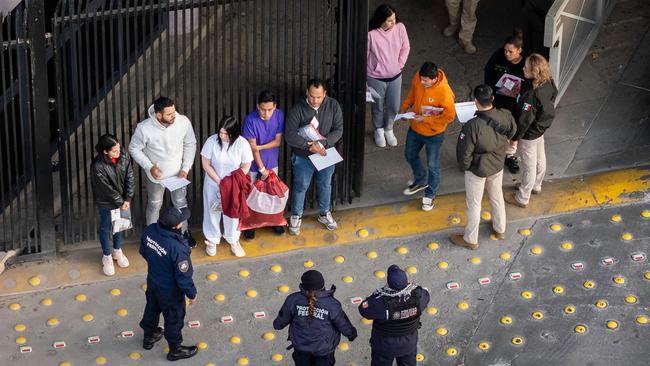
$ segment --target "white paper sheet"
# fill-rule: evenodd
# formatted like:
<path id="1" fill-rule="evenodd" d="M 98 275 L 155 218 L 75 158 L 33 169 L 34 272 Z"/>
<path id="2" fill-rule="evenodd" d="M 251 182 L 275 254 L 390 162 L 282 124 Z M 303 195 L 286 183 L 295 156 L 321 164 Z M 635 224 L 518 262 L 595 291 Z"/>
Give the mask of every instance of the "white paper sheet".
<path id="1" fill-rule="evenodd" d="M 190 181 L 185 178 L 181 178 L 174 176 L 175 177 L 171 177 L 160 180 L 159 182 L 171 192 L 184 187 L 190 184 Z"/>
<path id="2" fill-rule="evenodd" d="M 455 107 L 458 119 L 460 123 L 465 123 L 475 116 L 476 111 L 476 107 L 475 102 L 463 102 L 459 103 L 455 103 Z"/>
<path id="3" fill-rule="evenodd" d="M 394 117 L 394 121 L 397 121 L 401 119 L 415 119 L 416 115 L 415 112 L 407 112 L 402 114 L 398 114 Z"/>
<path id="4" fill-rule="evenodd" d="M 342 161 L 344 161 L 342 157 L 334 147 L 326 149 L 327 156 L 322 156 L 319 154 L 313 154 L 308 157 L 312 162 L 317 170 L 319 171 Z"/>

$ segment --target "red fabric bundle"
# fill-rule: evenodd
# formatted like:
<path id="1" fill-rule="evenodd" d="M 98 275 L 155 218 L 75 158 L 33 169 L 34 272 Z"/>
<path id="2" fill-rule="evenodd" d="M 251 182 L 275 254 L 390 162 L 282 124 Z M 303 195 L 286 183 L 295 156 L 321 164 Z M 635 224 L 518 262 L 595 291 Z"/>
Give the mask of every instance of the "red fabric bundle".
<path id="1" fill-rule="evenodd" d="M 288 198 L 289 189 L 285 183 L 281 181 L 272 170 L 266 180 L 257 180 L 253 185 L 252 190 L 247 199 L 247 204 L 250 215 L 240 220 L 240 230 L 246 230 L 264 227 L 281 226 L 288 225 L 284 215 L 284 211 Z"/>

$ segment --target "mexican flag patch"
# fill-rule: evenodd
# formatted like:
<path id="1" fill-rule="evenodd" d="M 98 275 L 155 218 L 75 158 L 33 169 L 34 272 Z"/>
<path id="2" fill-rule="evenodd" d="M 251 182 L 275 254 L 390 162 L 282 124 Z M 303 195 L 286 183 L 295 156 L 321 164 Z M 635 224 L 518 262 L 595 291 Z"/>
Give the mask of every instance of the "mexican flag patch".
<path id="1" fill-rule="evenodd" d="M 523 106 L 523 111 L 530 112 L 532 109 L 532 105 L 528 103 L 524 103 Z"/>

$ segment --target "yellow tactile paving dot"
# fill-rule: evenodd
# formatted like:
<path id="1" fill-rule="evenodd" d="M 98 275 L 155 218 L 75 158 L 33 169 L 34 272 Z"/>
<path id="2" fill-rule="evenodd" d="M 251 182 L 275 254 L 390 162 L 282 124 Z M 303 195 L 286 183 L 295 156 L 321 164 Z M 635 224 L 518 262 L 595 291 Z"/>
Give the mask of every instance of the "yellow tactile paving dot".
<path id="1" fill-rule="evenodd" d="M 107 363 L 108 361 L 109 360 L 105 357 L 103 356 L 99 356 L 95 358 L 95 363 L 99 365 L 103 365 Z"/>
<path id="2" fill-rule="evenodd" d="M 310 269 L 310 268 L 314 267 L 315 263 L 311 260 L 305 260 L 303 263 L 304 268 Z"/>
<path id="3" fill-rule="evenodd" d="M 622 221 L 622 216 L 619 214 L 615 214 L 610 217 L 610 219 L 611 221 L 617 223 Z"/>
<path id="4" fill-rule="evenodd" d="M 621 239 L 624 241 L 629 241 L 633 239 L 634 237 L 632 233 L 626 232 L 622 234 L 621 235 Z"/>
<path id="5" fill-rule="evenodd" d="M 207 280 L 211 282 L 213 282 L 217 280 L 218 278 L 218 274 L 214 272 L 210 272 L 206 277 Z"/>
<path id="6" fill-rule="evenodd" d="M 33 276 L 28 279 L 29 284 L 34 287 L 39 285 L 41 284 L 41 280 L 39 276 Z"/>
<path id="7" fill-rule="evenodd" d="M 275 339 L 276 337 L 274 332 L 268 331 L 270 332 L 265 332 L 262 337 L 264 340 L 271 341 Z"/>
<path id="8" fill-rule="evenodd" d="M 275 362 L 279 362 L 283 360 L 284 358 L 281 354 L 277 353 L 271 356 L 271 360 Z"/>
<path id="9" fill-rule="evenodd" d="M 53 303 L 52 299 L 46 297 L 41 300 L 40 303 L 43 306 L 51 306 Z"/>
<path id="10" fill-rule="evenodd" d="M 249 361 L 248 358 L 244 357 L 242 357 L 237 360 L 237 364 L 242 366 L 249 365 Z"/>
<path id="11" fill-rule="evenodd" d="M 386 273 L 384 271 L 380 271 L 378 270 L 373 272 L 374 276 L 379 279 L 382 279 L 386 277 Z"/>
<path id="12" fill-rule="evenodd" d="M 202 341 L 201 341 L 196 344 L 196 345 L 199 350 L 204 350 L 208 348 L 208 344 L 206 342 Z"/>
<path id="13" fill-rule="evenodd" d="M 523 228 L 518 231 L 519 234 L 526 237 L 531 235 L 532 233 L 533 232 L 529 229 L 527 228 Z"/>
<path id="14" fill-rule="evenodd" d="M 440 248 L 440 244 L 436 242 L 431 242 L 427 244 L 427 248 L 430 250 L 434 251 L 439 249 Z"/>
<path id="15" fill-rule="evenodd" d="M 342 264 L 345 262 L 345 257 L 340 255 L 338 255 L 333 258 L 333 259 L 335 263 Z"/>
<path id="16" fill-rule="evenodd" d="M 213 299 L 218 302 L 222 302 L 225 301 L 225 295 L 221 293 L 219 293 L 214 295 Z"/>
<path id="17" fill-rule="evenodd" d="M 74 299 L 79 302 L 83 302 L 87 301 L 87 295 L 83 293 L 78 293 L 80 294 L 75 295 Z"/>
<path id="18" fill-rule="evenodd" d="M 9 309 L 13 311 L 17 311 L 21 309 L 21 305 L 18 303 L 11 303 L 8 307 Z"/>
<path id="19" fill-rule="evenodd" d="M 250 271 L 246 269 L 241 269 L 238 273 L 238 275 L 242 278 L 248 278 L 250 275 Z"/>
<path id="20" fill-rule="evenodd" d="M 484 221 L 490 221 L 492 218 L 492 216 L 490 212 L 488 211 L 482 211 L 481 215 L 481 219 Z"/>
<path id="21" fill-rule="evenodd" d="M 110 295 L 115 296 L 120 296 L 121 294 L 121 290 L 118 288 L 114 288 L 109 291 Z"/>
<path id="22" fill-rule="evenodd" d="M 129 354 L 129 358 L 132 360 L 140 360 L 138 359 L 142 358 L 142 354 L 138 352 L 132 352 Z"/>
<path id="23" fill-rule="evenodd" d="M 339 342 L 338 349 L 341 351 L 348 351 L 350 349 L 350 345 L 346 342 L 341 342 L 340 344 Z"/>
<path id="24" fill-rule="evenodd" d="M 370 251 L 366 253 L 367 258 L 370 259 L 376 259 L 378 257 L 378 253 L 375 251 Z"/>
<path id="25" fill-rule="evenodd" d="M 396 248 L 395 247 L 395 251 L 400 254 L 404 255 L 408 253 L 409 251 L 410 250 L 406 247 L 404 246 L 400 246 Z"/>

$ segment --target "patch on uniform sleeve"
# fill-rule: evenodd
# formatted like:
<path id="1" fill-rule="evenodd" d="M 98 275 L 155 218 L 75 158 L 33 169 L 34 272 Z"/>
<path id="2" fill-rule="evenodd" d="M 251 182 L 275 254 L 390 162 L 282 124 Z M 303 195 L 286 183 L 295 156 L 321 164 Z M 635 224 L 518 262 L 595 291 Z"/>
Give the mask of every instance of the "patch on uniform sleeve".
<path id="1" fill-rule="evenodd" d="M 524 103 L 522 109 L 523 111 L 530 112 L 532 109 L 532 105 L 528 103 Z"/>
<path id="2" fill-rule="evenodd" d="M 367 307 L 368 309 L 368 302 L 366 301 L 365 300 L 362 304 L 362 308 L 366 309 Z"/>
<path id="3" fill-rule="evenodd" d="M 180 271 L 180 272 L 184 273 L 188 271 L 190 266 L 188 260 L 184 260 L 178 263 L 178 267 Z"/>
<path id="4" fill-rule="evenodd" d="M 461 132 L 459 135 L 459 140 L 464 140 L 465 136 L 465 134 Z"/>

